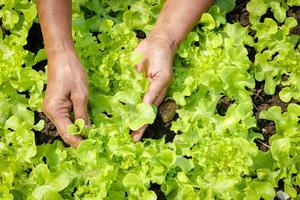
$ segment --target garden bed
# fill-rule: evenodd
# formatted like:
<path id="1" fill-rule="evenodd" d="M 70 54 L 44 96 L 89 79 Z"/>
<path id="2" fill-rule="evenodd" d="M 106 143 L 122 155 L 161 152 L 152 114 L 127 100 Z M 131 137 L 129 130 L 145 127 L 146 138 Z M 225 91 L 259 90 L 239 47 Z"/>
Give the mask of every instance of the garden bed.
<path id="1" fill-rule="evenodd" d="M 148 26 L 131 27 L 130 23 L 124 24 L 123 12 L 138 12 L 133 5 L 113 5 L 109 0 L 105 6 L 114 8 L 109 11 L 101 10 L 100 14 L 90 4 L 78 3 L 75 17 L 74 38 L 75 45 L 91 80 L 90 85 L 93 91 L 89 108 L 95 127 L 89 132 L 89 136 L 77 150 L 70 149 L 60 138 L 54 125 L 32 99 L 22 113 L 32 113 L 10 121 L 9 114 L 15 112 L 12 105 L 21 106 L 37 93 L 41 99 L 46 87 L 45 81 L 42 91 L 36 92 L 38 75 L 45 76 L 47 62 L 44 58 L 36 62 L 31 60 L 44 47 L 40 24 L 35 20 L 28 31 L 27 44 L 21 47 L 31 53 L 24 57 L 20 68 L 33 70 L 34 75 L 28 76 L 34 86 L 23 89 L 22 85 L 29 84 L 16 75 L 8 79 L 12 86 L 2 86 L 6 89 L 8 102 L 14 97 L 19 96 L 11 104 L 12 109 L 4 112 L 5 126 L 0 127 L 0 162 L 8 163 L 13 182 L 8 182 L 0 172 L 0 182 L 4 185 L 0 192 L 16 197 L 37 194 L 43 190 L 59 196 L 64 199 L 81 198 L 91 195 L 110 198 L 136 198 L 142 195 L 159 199 L 193 198 L 197 197 L 238 199 L 242 195 L 259 199 L 284 199 L 280 193 L 298 198 L 300 193 L 297 137 L 299 125 L 295 125 L 297 110 L 287 111 L 290 107 L 300 104 L 293 96 L 284 102 L 281 97 L 281 92 L 288 88 L 292 91 L 298 90 L 293 81 L 298 72 L 294 71 L 284 71 L 283 62 L 277 57 L 281 52 L 275 52 L 265 62 L 261 56 L 277 44 L 266 43 L 268 47 L 263 48 L 265 38 L 258 27 L 270 26 L 267 30 L 274 28 L 265 22 L 272 18 L 280 32 L 287 22 L 272 12 L 272 8 L 268 8 L 255 25 L 251 24 L 251 16 L 258 13 L 250 12 L 252 0 L 236 0 L 236 6 L 225 16 L 226 22 L 221 19 L 226 9 L 223 3 L 218 3 L 223 13 L 215 7 L 210 12 L 212 17 L 203 18 L 179 49 L 174 61 L 174 81 L 170 88 L 170 93 L 159 107 L 153 124 L 149 125 L 142 138 L 142 142 L 135 145 L 128 141 L 127 135 L 131 132 L 129 123 L 126 117 L 135 120 L 133 110 L 137 108 L 129 102 L 124 102 L 114 96 L 118 92 L 128 92 L 125 87 L 135 87 L 133 94 L 142 95 L 143 79 L 127 68 L 131 63 L 127 58 L 133 48 L 131 45 L 147 37 Z M 285 36 L 278 36 L 285 47 L 293 43 L 295 52 L 299 50 L 300 23 L 300 6 L 289 6 L 285 16 L 295 18 L 298 24 L 288 31 L 289 39 L 284 40 Z M 10 140 L 5 137 L 19 130 L 13 123 L 19 124 L 22 129 L 22 135 L 32 132 L 35 145 L 29 143 L 18 150 L 19 140 L 9 142 L 2 157 L 1 145 Z M 278 106 L 281 110 L 277 118 L 291 121 L 293 128 L 289 129 L 290 133 L 285 133 L 279 121 L 266 119 L 267 111 Z M 161 2 L 146 3 L 150 8 L 149 23 L 153 23 L 156 17 L 155 13 Z M 17 31 L 5 27 L 0 17 L 1 32 L 6 38 Z M 103 31 L 96 28 L 93 20 L 105 27 L 110 23 L 114 24 L 109 30 Z M 21 121 L 32 115 L 34 119 L 31 126 L 21 126 Z M 125 72 L 136 77 L 133 84 L 120 73 Z M 99 96 L 106 98 L 103 106 L 93 104 Z M 31 156 L 24 155 L 17 159 L 13 156 L 26 151 L 33 152 Z M 238 32 L 246 30 L 250 39 Z M 239 39 L 227 33 L 241 34 Z M 118 28 L 125 33 L 115 36 Z M 28 179 L 34 181 L 26 190 Z M 216 63 L 226 68 L 215 66 L 214 59 L 221 61 Z M 36 128 L 41 120 L 45 123 L 42 127 Z M 236 63 L 227 60 L 236 56 Z M 291 111 L 290 118 L 283 115 Z M 274 142 L 281 141 L 286 143 L 275 143 L 278 147 L 273 146 Z M 63 178 L 64 185 L 56 180 Z M 273 65 L 283 70 L 277 72 Z M 203 63 L 199 64 L 195 54 Z M 209 70 L 207 77 L 201 76 Z M 6 169 L 0 164 L 0 171 Z M 275 86 L 273 94 L 268 94 Z M 207 58 L 198 52 L 206 53 Z M 262 66 L 271 68 L 265 71 Z M 126 53 L 115 52 L 120 49 Z M 80 17 L 83 12 L 84 22 Z M 116 28 L 115 24 L 124 25 Z M 209 77 L 212 73 L 217 78 Z M 236 22 L 242 26 L 235 26 Z M 110 42 L 105 43 L 108 37 Z"/>

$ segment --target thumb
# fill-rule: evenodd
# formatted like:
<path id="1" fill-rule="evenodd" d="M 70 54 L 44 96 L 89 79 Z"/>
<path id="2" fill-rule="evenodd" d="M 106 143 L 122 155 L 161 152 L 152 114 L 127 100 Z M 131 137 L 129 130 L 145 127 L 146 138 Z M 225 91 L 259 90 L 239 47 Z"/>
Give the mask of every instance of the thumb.
<path id="1" fill-rule="evenodd" d="M 163 77 L 159 77 L 152 80 L 150 85 L 143 99 L 143 102 L 149 104 L 153 104 L 157 106 L 158 107 L 163 100 L 165 96 L 169 84 L 169 80 L 167 77 L 166 79 Z"/>
<path id="2" fill-rule="evenodd" d="M 54 124 L 57 129 L 58 132 L 63 141 L 71 146 L 76 148 L 79 144 L 81 140 L 81 138 L 77 136 L 73 136 L 68 133 L 67 131 L 67 127 L 72 123 L 70 119 L 70 113 L 69 115 L 71 104 L 71 102 L 67 99 L 66 98 L 60 99 L 48 98 L 47 93 L 43 103 L 43 110 L 44 112 Z"/>
<path id="3" fill-rule="evenodd" d="M 64 141 L 65 142 L 71 146 L 75 148 L 77 148 L 81 141 L 81 138 L 79 136 L 75 136 L 71 135 L 67 132 L 67 127 L 72 123 L 68 116 L 59 116 L 61 117 L 52 118 L 54 119 L 53 121 L 60 134 L 61 137 Z"/>
<path id="4" fill-rule="evenodd" d="M 149 104 L 153 104 L 157 106 L 158 107 L 163 100 L 165 96 L 167 90 L 168 84 L 168 82 L 164 82 L 168 79 L 159 79 L 157 78 L 152 81 L 144 97 L 143 102 Z M 133 132 L 132 135 L 131 135 L 134 141 L 134 142 L 138 142 L 142 137 L 144 133 L 148 126 L 147 124 L 145 125 L 136 131 Z"/>
<path id="5" fill-rule="evenodd" d="M 149 125 L 145 125 L 143 126 L 139 129 L 138 130 L 133 132 L 131 135 L 134 141 L 134 142 L 138 142 L 142 137 L 144 133 L 148 126 Z"/>

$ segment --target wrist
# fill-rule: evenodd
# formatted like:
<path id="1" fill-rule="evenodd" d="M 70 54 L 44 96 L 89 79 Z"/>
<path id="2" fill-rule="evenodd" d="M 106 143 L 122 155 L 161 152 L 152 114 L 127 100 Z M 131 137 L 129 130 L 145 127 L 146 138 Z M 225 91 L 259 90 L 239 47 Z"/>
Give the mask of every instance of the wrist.
<path id="1" fill-rule="evenodd" d="M 159 28 L 154 28 L 149 35 L 148 39 L 157 39 L 164 42 L 164 43 L 168 45 L 171 50 L 171 51 L 175 53 L 180 43 L 180 41 L 175 38 L 171 36 L 172 35 L 163 30 Z"/>
<path id="2" fill-rule="evenodd" d="M 63 48 L 61 49 L 52 49 L 52 50 L 47 52 L 48 64 L 49 69 L 58 69 L 63 68 L 68 69 L 66 68 L 73 69 L 80 67 L 78 68 L 83 68 L 83 67 L 79 59 L 75 50 L 75 48 L 73 48 L 67 49 Z"/>
<path id="3" fill-rule="evenodd" d="M 75 48 L 73 47 L 75 46 L 71 46 L 67 47 L 62 47 L 48 48 L 47 47 L 46 52 L 48 59 L 51 59 L 49 60 L 60 57 L 63 58 L 75 57 L 73 56 L 77 57 Z"/>
<path id="4" fill-rule="evenodd" d="M 54 45 L 50 46 L 46 45 L 46 48 L 45 48 L 47 56 L 49 57 L 62 54 L 67 53 L 75 53 L 75 48 L 72 41 L 69 42 L 61 43 L 58 45 Z"/>
<path id="5" fill-rule="evenodd" d="M 160 42 L 164 44 L 174 53 L 175 53 L 179 43 L 176 42 L 176 41 L 169 37 L 169 35 L 164 32 L 160 31 L 153 31 L 155 30 L 151 31 L 151 32 L 147 38 L 147 39 L 151 40 L 155 40 Z"/>

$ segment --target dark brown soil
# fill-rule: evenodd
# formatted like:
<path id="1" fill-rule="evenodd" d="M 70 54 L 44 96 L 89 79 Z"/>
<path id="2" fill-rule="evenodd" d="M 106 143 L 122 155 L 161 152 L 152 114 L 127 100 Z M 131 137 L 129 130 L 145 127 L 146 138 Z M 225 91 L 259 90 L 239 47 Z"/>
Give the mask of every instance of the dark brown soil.
<path id="1" fill-rule="evenodd" d="M 151 183 L 151 185 L 149 189 L 150 190 L 154 191 L 157 197 L 157 200 L 162 200 L 166 199 L 164 194 L 161 190 L 161 186 L 160 185 Z"/>
<path id="2" fill-rule="evenodd" d="M 55 126 L 54 125 L 47 117 L 44 113 L 40 112 L 35 112 L 35 121 L 37 122 L 41 119 L 43 119 L 45 122 L 45 127 L 39 132 L 35 132 L 35 137 L 36 145 L 38 145 L 46 143 L 53 143 L 56 139 L 60 139 L 60 138 L 57 131 Z"/>
<path id="3" fill-rule="evenodd" d="M 246 50 L 247 48 L 248 54 L 249 55 L 247 55 L 249 59 L 253 64 L 255 60 L 256 51 L 255 48 L 247 45 L 245 45 Z"/>
<path id="4" fill-rule="evenodd" d="M 253 92 L 252 98 L 254 107 L 253 111 L 257 122 L 257 127 L 256 131 L 262 133 L 265 139 L 261 140 L 257 139 L 256 143 L 262 151 L 268 151 L 269 147 L 268 140 L 272 135 L 276 133 L 275 123 L 272 121 L 261 119 L 259 119 L 259 115 L 261 111 L 266 110 L 275 105 L 281 107 L 283 112 L 287 111 L 287 106 L 291 103 L 298 103 L 294 100 L 289 101 L 291 102 L 286 103 L 282 102 L 279 97 L 279 93 L 283 86 L 277 86 L 276 91 L 274 95 L 268 95 L 264 93 L 264 82 L 256 82 L 256 86 Z M 231 12 L 226 15 L 226 18 L 229 23 L 234 23 L 238 22 L 244 27 L 248 27 L 249 35 L 255 37 L 256 32 L 251 29 L 251 25 L 249 19 L 249 13 L 246 8 L 246 6 L 249 0 L 236 0 L 236 6 Z M 294 17 L 298 20 L 298 26 L 290 30 L 290 34 L 295 34 L 299 35 L 300 29 L 300 7 L 291 7 L 287 12 L 287 16 Z M 224 116 L 227 109 L 230 104 L 228 99 L 225 98 L 220 100 L 217 107 L 218 113 Z M 249 60 L 254 64 L 256 52 L 254 48 L 250 46 L 245 45 L 246 50 L 247 48 Z M 276 21 L 278 25 L 282 25 L 275 19 L 274 15 L 269 8 L 266 13 L 261 17 L 260 21 L 263 22 L 265 18 L 271 18 Z M 287 76 L 282 78 L 288 78 Z"/>
<path id="5" fill-rule="evenodd" d="M 251 0 L 237 0 L 236 3 L 236 7 L 230 12 L 226 15 L 226 18 L 227 22 L 232 23 L 240 22 L 242 26 L 246 27 L 247 26 L 250 24 L 249 19 L 249 13 L 246 9 L 246 7 L 247 3 Z"/>
<path id="6" fill-rule="evenodd" d="M 280 191 L 284 191 L 284 183 L 283 179 L 280 179 L 278 182 L 278 186 L 279 187 L 275 188 L 276 192 Z"/>
<path id="7" fill-rule="evenodd" d="M 234 103 L 234 101 L 230 99 L 226 96 L 223 96 L 218 102 L 216 107 L 217 111 L 221 116 L 225 116 L 225 115 L 227 111 L 229 106 L 233 103 Z"/>
<path id="8" fill-rule="evenodd" d="M 3 38 L 6 34 L 7 36 L 11 35 L 11 32 L 10 31 L 5 29 L 2 25 L 2 18 L 0 18 L 0 29 L 2 30 L 3 36 Z M 1 8 L 1 7 L 0 6 L 0 8 Z"/>
<path id="9" fill-rule="evenodd" d="M 251 25 L 249 19 L 249 14 L 251 14 L 247 11 L 246 6 L 249 1 L 250 0 L 238 0 L 234 9 L 226 15 L 227 22 L 231 23 L 235 23 L 239 22 L 243 27 L 248 27 L 248 34 L 253 37 L 255 36 L 256 32 L 256 31 L 251 29 Z M 256 51 L 255 50 L 253 47 L 246 45 L 245 44 L 245 48 L 246 48 L 248 52 L 248 59 L 254 63 Z"/>
<path id="10" fill-rule="evenodd" d="M 165 139 L 166 142 L 172 142 L 176 134 L 172 131 L 170 130 L 171 122 L 171 121 L 177 119 L 176 112 L 175 112 L 177 107 L 176 103 L 173 101 L 167 101 L 165 102 L 159 106 L 158 110 L 158 114 L 153 124 L 148 127 L 145 132 L 143 136 L 143 138 L 147 138 L 158 139 L 163 137 L 163 136 L 167 137 Z"/>
<path id="11" fill-rule="evenodd" d="M 295 187 L 296 191 L 297 189 L 297 194 L 300 194 L 300 186 L 298 185 L 296 186 Z"/>
<path id="12" fill-rule="evenodd" d="M 259 114 L 264 110 L 268 110 L 270 107 L 275 106 L 280 106 L 282 110 L 282 112 L 286 112 L 287 108 L 290 103 L 298 103 L 297 101 L 292 99 L 290 102 L 286 103 L 280 100 L 279 95 L 279 93 L 283 87 L 280 85 L 276 87 L 276 90 L 274 95 L 269 95 L 265 94 L 264 89 L 264 82 L 256 82 L 256 86 L 254 90 L 253 91 L 252 99 L 254 108 L 253 109 L 255 117 L 257 121 L 257 131 L 261 133 L 264 137 L 264 139 L 262 140 L 257 140 L 256 142 L 260 149 L 267 152 L 269 144 L 268 141 L 271 136 L 276 133 L 276 130 L 275 123 L 272 121 L 267 120 L 263 119 L 259 119 Z M 283 76 L 283 80 L 287 78 L 287 76 Z"/>
<path id="13" fill-rule="evenodd" d="M 146 33 L 144 31 L 140 30 L 136 30 L 135 33 L 136 33 L 136 37 L 140 39 L 145 39 L 146 37 Z"/>
<path id="14" fill-rule="evenodd" d="M 296 7 L 295 5 L 295 7 L 291 7 L 287 12 L 287 16 L 291 17 L 295 17 L 298 23 L 298 25 L 290 30 L 290 34 L 300 35 L 300 6 Z"/>
<path id="15" fill-rule="evenodd" d="M 282 25 L 282 24 L 278 22 L 276 18 L 275 19 L 274 14 L 271 9 L 272 8 L 268 8 L 267 12 L 263 15 L 261 16 L 260 21 L 262 24 L 266 18 L 270 18 L 274 20 L 278 25 Z"/>

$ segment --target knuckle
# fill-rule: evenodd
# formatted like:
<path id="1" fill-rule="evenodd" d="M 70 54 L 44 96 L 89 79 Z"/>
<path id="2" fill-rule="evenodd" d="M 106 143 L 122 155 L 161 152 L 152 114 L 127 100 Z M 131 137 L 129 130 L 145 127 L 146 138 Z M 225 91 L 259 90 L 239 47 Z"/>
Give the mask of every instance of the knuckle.
<path id="1" fill-rule="evenodd" d="M 76 104 L 77 103 L 86 102 L 88 97 L 88 92 L 89 91 L 86 90 L 82 91 L 79 93 L 74 94 L 74 98 L 73 98 Z"/>
<path id="2" fill-rule="evenodd" d="M 84 92 L 80 93 L 79 93 L 73 96 L 75 97 L 73 98 L 75 102 L 76 103 L 81 102 L 85 102 L 87 100 L 88 94 Z"/>
<path id="3" fill-rule="evenodd" d="M 42 108 L 43 112 L 47 115 L 51 115 L 53 113 L 54 107 L 54 106 L 53 102 L 50 101 L 46 99 L 44 99 L 42 106 Z"/>

